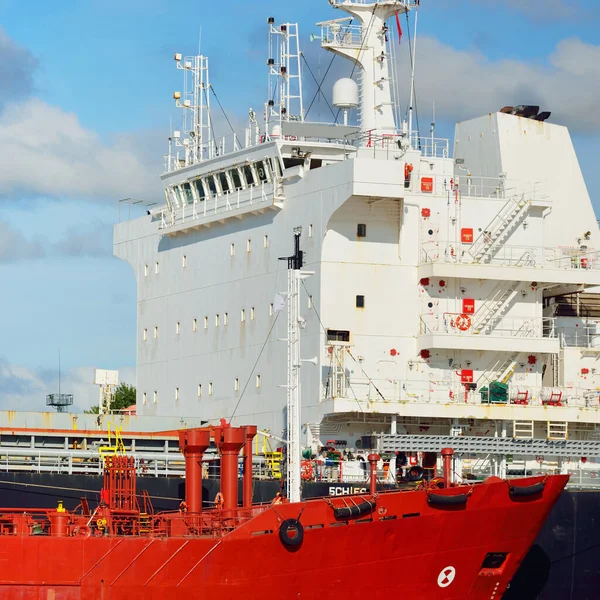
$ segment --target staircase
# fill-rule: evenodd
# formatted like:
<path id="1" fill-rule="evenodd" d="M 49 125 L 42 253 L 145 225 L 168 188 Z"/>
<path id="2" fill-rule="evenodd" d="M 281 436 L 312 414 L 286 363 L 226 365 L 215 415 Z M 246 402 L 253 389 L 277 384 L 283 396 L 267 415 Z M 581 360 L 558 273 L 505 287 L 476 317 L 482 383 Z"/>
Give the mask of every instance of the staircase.
<path id="1" fill-rule="evenodd" d="M 477 263 L 490 261 L 508 236 L 523 219 L 529 210 L 532 201 L 524 199 L 524 194 L 511 197 L 502 208 L 479 237 L 475 240 L 468 252 L 473 259 Z"/>
<path id="2" fill-rule="evenodd" d="M 492 293 L 491 298 L 488 300 L 475 312 L 473 320 L 473 332 L 477 334 L 481 333 L 490 325 L 488 333 L 495 327 L 493 321 L 499 321 L 507 310 L 511 301 L 517 293 L 521 282 L 511 282 L 507 288 L 504 282 L 500 283 Z"/>
<path id="3" fill-rule="evenodd" d="M 503 383 L 508 383 L 513 374 L 518 361 L 519 353 L 514 353 L 503 359 L 501 358 L 489 369 L 480 375 L 480 376 L 477 380 L 478 389 L 483 385 L 488 385 L 494 381 L 499 381 Z"/>

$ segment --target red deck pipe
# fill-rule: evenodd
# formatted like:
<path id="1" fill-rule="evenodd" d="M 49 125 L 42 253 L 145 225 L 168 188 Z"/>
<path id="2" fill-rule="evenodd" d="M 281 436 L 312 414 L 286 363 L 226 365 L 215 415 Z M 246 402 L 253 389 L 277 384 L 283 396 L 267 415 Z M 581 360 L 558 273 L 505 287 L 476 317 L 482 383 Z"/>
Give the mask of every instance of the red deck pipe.
<path id="1" fill-rule="evenodd" d="M 202 465 L 201 461 L 204 453 L 210 445 L 210 432 L 208 429 L 196 428 L 194 429 L 182 430 L 179 434 L 179 444 L 181 452 L 184 454 L 186 463 L 185 501 L 187 505 L 188 512 L 193 513 L 200 513 L 202 509 Z"/>
<path id="2" fill-rule="evenodd" d="M 224 424 L 215 428 L 215 442 L 221 455 L 220 474 L 220 490 L 223 496 L 223 508 L 226 510 L 233 510 L 237 509 L 238 503 L 238 461 L 240 450 L 244 446 L 246 435 L 246 429 L 243 427 L 236 428 L 232 427 L 228 424 Z"/>
<path id="3" fill-rule="evenodd" d="M 244 456 L 243 481 L 243 505 L 246 509 L 252 506 L 253 487 L 252 482 L 252 458 L 253 454 L 252 449 L 252 443 L 257 431 L 257 426 L 245 426 L 245 433 Z"/>
<path id="4" fill-rule="evenodd" d="M 368 455 L 368 459 L 370 466 L 370 494 L 375 496 L 377 489 L 377 464 L 380 459 L 380 455 L 373 453 Z"/>
<path id="5" fill-rule="evenodd" d="M 446 488 L 450 487 L 452 482 L 452 463 L 454 452 L 453 448 L 443 448 L 441 452 L 443 460 L 444 482 Z"/>

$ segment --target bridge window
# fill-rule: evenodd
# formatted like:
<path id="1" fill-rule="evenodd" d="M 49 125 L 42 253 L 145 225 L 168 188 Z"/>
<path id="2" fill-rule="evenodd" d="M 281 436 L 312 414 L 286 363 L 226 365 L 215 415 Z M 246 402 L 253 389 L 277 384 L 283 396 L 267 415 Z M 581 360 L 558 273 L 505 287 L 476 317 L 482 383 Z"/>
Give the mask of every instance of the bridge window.
<path id="1" fill-rule="evenodd" d="M 357 226 L 357 237 L 361 238 L 365 238 L 366 236 L 366 224 L 359 223 Z"/>
<path id="2" fill-rule="evenodd" d="M 199 201 L 204 201 L 205 197 L 205 192 L 203 184 L 201 179 L 198 179 L 194 181 L 194 188 L 195 186 L 197 196 Z"/>
<path id="3" fill-rule="evenodd" d="M 184 203 L 191 204 L 195 201 L 194 200 L 192 193 L 191 186 L 189 182 L 187 182 L 182 184 L 182 191 L 184 199 Z"/>
<path id="4" fill-rule="evenodd" d="M 256 182 L 253 171 L 250 165 L 243 165 L 242 170 L 243 174 L 246 181 L 247 186 L 250 186 L 255 185 Z"/>
<path id="5" fill-rule="evenodd" d="M 241 178 L 238 169 L 233 169 L 229 171 L 229 173 L 230 177 L 233 184 L 233 186 L 237 191 L 237 189 L 241 189 L 243 187 Z"/>
<path id="6" fill-rule="evenodd" d="M 228 193 L 231 191 L 228 179 L 225 172 L 222 172 L 218 174 L 218 175 L 221 188 L 224 194 Z"/>
<path id="7" fill-rule="evenodd" d="M 359 308 L 364 308 L 365 306 L 365 296 L 363 295 L 357 295 L 356 298 L 356 307 Z"/>
<path id="8" fill-rule="evenodd" d="M 213 176 L 211 175 L 212 176 L 207 176 L 205 179 L 205 183 L 206 183 L 210 193 L 211 197 L 213 197 L 217 195 L 217 187 Z"/>
<path id="9" fill-rule="evenodd" d="M 264 162 L 262 161 L 258 161 L 255 165 L 257 174 L 260 181 L 264 182 L 268 181 L 267 168 Z"/>

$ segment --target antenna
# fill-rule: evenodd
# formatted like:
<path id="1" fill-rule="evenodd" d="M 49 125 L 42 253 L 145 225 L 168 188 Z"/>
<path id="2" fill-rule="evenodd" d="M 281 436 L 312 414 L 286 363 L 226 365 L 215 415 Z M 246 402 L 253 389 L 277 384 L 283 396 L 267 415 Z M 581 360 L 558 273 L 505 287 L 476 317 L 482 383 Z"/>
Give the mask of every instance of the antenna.
<path id="1" fill-rule="evenodd" d="M 67 407 L 73 404 L 73 394 L 61 394 L 61 362 L 60 347 L 58 353 L 58 394 L 50 394 L 46 396 L 46 405 L 54 407 L 58 413 L 67 412 Z"/>
<path id="2" fill-rule="evenodd" d="M 273 17 L 269 17 L 267 22 L 269 29 L 268 53 L 267 64 L 269 71 L 268 99 L 266 104 L 265 119 L 267 124 L 273 121 L 280 126 L 282 121 L 304 121 L 304 115 L 301 64 L 301 56 L 299 42 L 299 31 L 297 23 L 285 23 L 277 26 Z"/>
<path id="3" fill-rule="evenodd" d="M 177 107 L 182 109 L 182 126 L 180 136 L 174 131 L 170 137 L 170 143 L 183 150 L 183 158 L 179 158 L 179 152 L 175 157 L 170 156 L 168 170 L 185 166 L 189 166 L 213 157 L 214 151 L 212 143 L 212 130 L 210 110 L 210 97 L 208 91 L 210 87 L 209 76 L 208 58 L 202 55 L 182 57 L 181 53 L 175 53 L 174 58 L 178 69 L 184 71 L 184 84 L 183 93 L 175 90 L 173 97 Z"/>
<path id="4" fill-rule="evenodd" d="M 413 47 L 412 58 L 410 91 L 409 114 L 409 140 L 412 144 L 413 122 L 413 113 L 415 90 L 415 75 L 416 53 L 417 34 L 418 14 L 418 4 L 415 14 L 415 18 L 413 38 Z"/>
<path id="5" fill-rule="evenodd" d="M 288 280 L 287 303 L 288 318 L 287 347 L 287 358 L 288 374 L 286 387 L 287 391 L 287 472 L 286 479 L 288 499 L 292 502 L 299 502 L 301 498 L 301 413 L 300 370 L 302 362 L 300 358 L 300 334 L 305 322 L 300 315 L 300 281 L 315 273 L 301 270 L 304 262 L 304 254 L 300 247 L 300 239 L 303 227 L 294 227 L 294 252 L 292 256 L 279 258 L 288 262 Z"/>

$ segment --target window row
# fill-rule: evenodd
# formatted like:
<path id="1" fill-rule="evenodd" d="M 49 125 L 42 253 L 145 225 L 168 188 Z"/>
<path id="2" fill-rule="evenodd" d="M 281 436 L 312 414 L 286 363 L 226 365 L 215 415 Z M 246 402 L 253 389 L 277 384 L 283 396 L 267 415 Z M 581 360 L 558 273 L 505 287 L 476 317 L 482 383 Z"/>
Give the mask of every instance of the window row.
<path id="1" fill-rule="evenodd" d="M 252 162 L 215 173 L 205 175 L 196 179 L 171 186 L 166 191 L 168 201 L 176 206 L 181 206 L 193 204 L 232 193 L 238 190 L 244 190 L 265 183 L 272 183 L 277 176 L 281 176 L 281 166 L 278 160 L 269 158 L 260 161 Z"/>
<path id="2" fill-rule="evenodd" d="M 362 224 L 358 224 L 357 235 L 359 237 L 366 237 L 366 225 Z M 249 253 L 252 251 L 252 239 L 248 238 L 246 242 L 246 252 Z M 263 248 L 267 249 L 269 246 L 269 236 L 265 234 L 263 237 Z M 236 250 L 236 243 L 230 243 L 230 256 L 235 256 Z M 150 264 L 144 264 L 144 276 L 148 278 L 150 271 Z M 188 264 L 187 255 L 182 255 L 182 268 L 187 268 Z M 154 267 L 154 273 L 159 275 L 160 269 L 160 265 L 158 261 L 156 261 Z M 313 225 L 310 223 L 308 230 L 308 234 L 311 239 L 313 236 Z"/>
<path id="3" fill-rule="evenodd" d="M 229 315 L 226 311 L 225 313 L 216 313 L 214 321 L 215 327 L 226 326 L 229 324 Z M 255 307 L 251 307 L 248 313 L 243 309 L 240 310 L 240 322 L 244 323 L 247 319 L 247 313 L 249 316 L 250 321 L 256 320 L 256 311 Z M 359 308 L 364 308 L 364 296 L 356 296 L 356 306 Z M 197 332 L 198 328 L 198 319 L 193 317 L 191 327 L 193 332 Z M 175 322 L 175 334 L 180 335 L 182 330 L 181 321 Z M 148 328 L 143 328 L 142 333 L 143 342 L 149 340 L 149 332 Z M 310 294 L 307 298 L 307 309 L 313 309 L 313 298 Z M 206 331 L 209 327 L 209 316 L 203 317 L 203 327 Z M 269 317 L 273 316 L 275 311 L 273 303 L 269 303 L 268 312 Z M 158 340 L 159 334 L 159 327 L 154 325 L 153 332 L 153 338 Z"/>
<path id="4" fill-rule="evenodd" d="M 256 388 L 261 388 L 262 382 L 260 373 L 255 376 L 254 383 Z M 214 386 L 213 382 L 208 382 L 207 390 L 208 396 L 214 396 Z M 233 388 L 236 393 L 240 388 L 240 382 L 238 377 L 235 377 L 233 384 Z M 203 395 L 203 384 L 197 384 L 197 398 L 200 399 Z M 175 401 L 180 401 L 180 387 L 175 387 L 174 396 Z M 155 389 L 152 394 L 153 403 L 156 404 L 158 401 L 158 393 Z M 147 404 L 148 398 L 148 393 L 143 391 L 142 398 L 143 405 Z"/>

